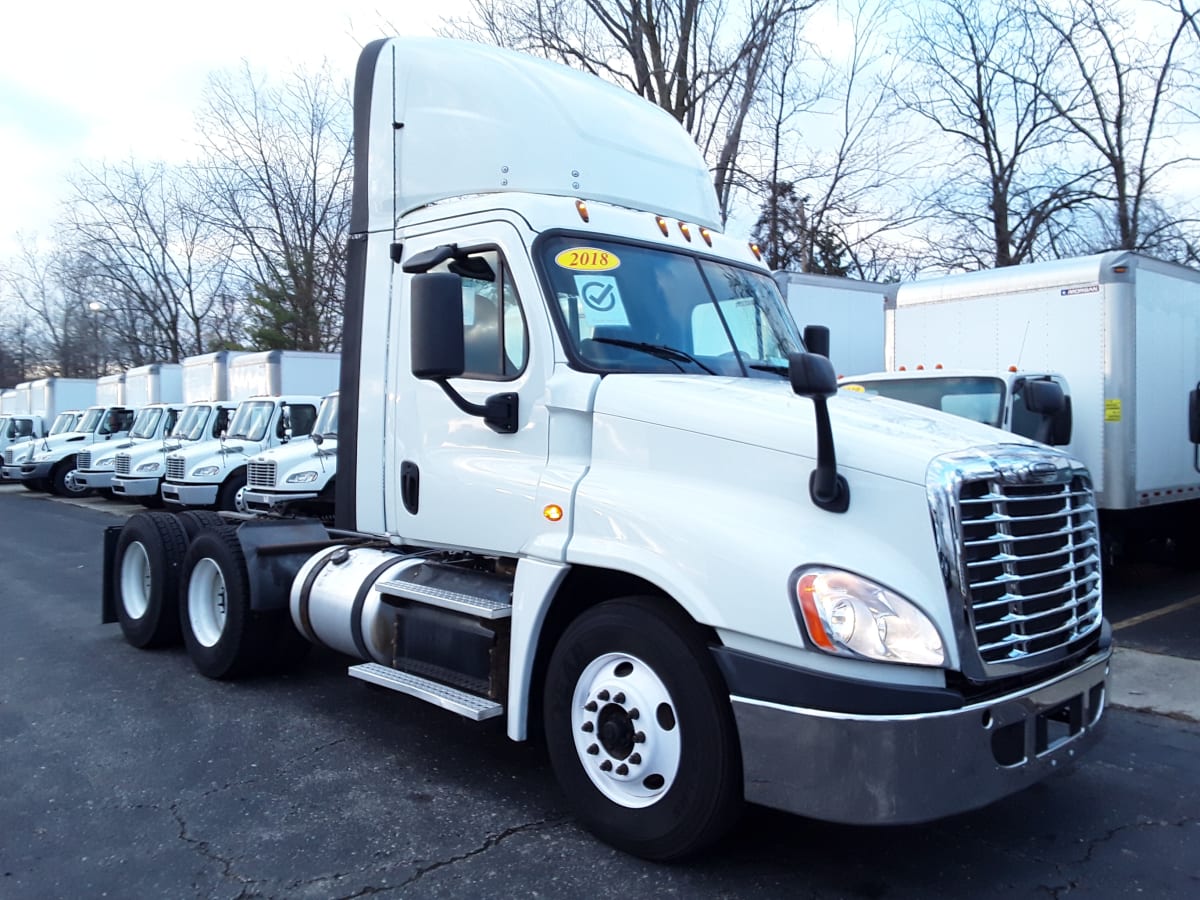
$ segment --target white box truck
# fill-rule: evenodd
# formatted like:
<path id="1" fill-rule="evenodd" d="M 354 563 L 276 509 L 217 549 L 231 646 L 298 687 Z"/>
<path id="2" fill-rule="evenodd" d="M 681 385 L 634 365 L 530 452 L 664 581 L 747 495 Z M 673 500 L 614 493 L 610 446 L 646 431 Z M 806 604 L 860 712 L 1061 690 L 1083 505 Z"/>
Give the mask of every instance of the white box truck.
<path id="1" fill-rule="evenodd" d="M 115 472 L 111 486 L 114 496 L 132 500 L 152 508 L 161 506 L 160 486 L 166 471 L 166 455 L 189 445 L 218 438 L 227 430 L 230 417 L 236 405 L 229 392 L 229 363 L 241 354 L 229 351 L 218 351 L 186 358 L 181 364 L 182 400 L 185 405 L 176 424 L 164 440 L 117 452 L 115 460 Z"/>
<path id="2" fill-rule="evenodd" d="M 182 366 L 176 363 L 163 363 L 135 367 L 125 372 L 124 389 L 125 403 L 137 412 L 128 435 L 128 440 L 116 445 L 105 445 L 101 451 L 83 450 L 77 454 L 75 471 L 68 475 L 67 482 L 79 490 L 97 490 L 114 497 L 112 489 L 115 480 L 117 456 L 144 442 L 153 442 L 160 447 L 163 439 L 173 428 L 183 408 L 182 379 Z"/>
<path id="3" fill-rule="evenodd" d="M 82 417 L 84 410 L 96 402 L 96 384 L 94 380 L 51 377 L 19 385 L 17 389 L 18 397 L 27 389 L 26 409 L 28 422 L 22 414 L 13 418 L 21 424 L 18 429 L 22 434 L 28 430 L 36 438 L 32 441 L 19 436 L 3 448 L 3 465 L 0 469 L 0 483 L 22 482 L 29 489 L 42 489 L 44 484 L 21 480 L 21 468 L 37 449 L 44 449 L 41 438 L 54 437 L 74 430 Z"/>
<path id="4" fill-rule="evenodd" d="M 747 242 L 725 234 L 707 166 L 689 135 L 664 111 L 594 77 L 510 51 L 447 40 L 385 39 L 363 48 L 355 86 L 355 173 L 342 353 L 335 527 L 302 518 L 190 518 L 146 511 L 106 530 L 103 612 L 137 648 L 181 639 L 201 674 L 225 679 L 292 661 L 310 641 L 347 654 L 350 675 L 477 721 L 498 717 L 514 741 L 544 732 L 554 770 L 579 819 L 609 843 L 652 859 L 679 858 L 719 838 L 746 800 L 842 823 L 919 822 L 982 806 L 1075 762 L 1101 735 L 1111 636 L 1103 617 L 1092 495 L 1084 466 L 1055 449 L 951 416 L 839 394 L 830 360 L 806 348 L 771 275 Z"/>
<path id="5" fill-rule="evenodd" d="M 829 357 L 837 374 L 846 376 L 882 370 L 885 364 L 885 325 L 887 312 L 894 308 L 897 285 L 871 282 L 820 274 L 787 272 L 776 272 L 774 277 L 796 323 L 801 329 L 810 325 L 826 326 L 836 338 L 831 341 Z"/>
<path id="6" fill-rule="evenodd" d="M 1189 398 L 1200 382 L 1200 272 L 1127 251 L 1110 253 L 906 283 L 900 287 L 889 331 L 889 369 L 919 363 L 961 367 L 1057 372 L 1064 377 L 1071 395 L 1071 451 L 1087 465 L 1094 482 L 1108 559 L 1153 540 L 1180 540 L 1192 546 L 1200 507 L 1200 470 L 1196 466 L 1197 448 L 1189 433 Z"/>
<path id="7" fill-rule="evenodd" d="M 340 360 L 337 354 L 285 351 L 267 351 L 242 355 L 229 365 L 229 386 L 234 396 L 241 398 L 224 437 L 181 448 L 167 455 L 165 478 L 160 489 L 163 502 L 173 507 L 236 509 L 239 495 L 246 483 L 246 464 L 250 457 L 299 436 L 307 435 L 314 426 L 322 393 L 329 393 L 337 384 Z"/>
<path id="8" fill-rule="evenodd" d="M 311 434 L 268 450 L 250 459 L 247 466 L 247 481 L 240 508 L 248 512 L 282 514 L 305 514 L 327 519 L 332 515 L 335 503 L 338 417 L 338 393 L 334 392 L 323 399 Z"/>

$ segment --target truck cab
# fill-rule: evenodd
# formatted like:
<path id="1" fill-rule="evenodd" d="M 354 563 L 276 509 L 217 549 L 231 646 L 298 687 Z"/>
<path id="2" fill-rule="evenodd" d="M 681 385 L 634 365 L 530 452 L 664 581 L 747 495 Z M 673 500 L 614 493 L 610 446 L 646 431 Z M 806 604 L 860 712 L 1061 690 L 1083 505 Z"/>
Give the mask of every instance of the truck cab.
<path id="1" fill-rule="evenodd" d="M 75 495 L 86 493 L 87 489 L 77 486 L 69 477 L 76 467 L 76 454 L 85 449 L 94 451 L 100 445 L 127 437 L 136 411 L 122 406 L 94 406 L 85 410 L 73 430 L 50 436 L 35 444 L 36 448 L 20 467 L 20 477 L 22 481 L 37 488 L 61 495 Z"/>
<path id="2" fill-rule="evenodd" d="M 10 446 L 43 437 L 43 424 L 41 418 L 32 414 L 16 413 L 10 413 L 0 418 L 0 454 Z"/>
<path id="3" fill-rule="evenodd" d="M 111 491 L 114 482 L 118 455 L 123 452 L 130 452 L 141 443 L 156 442 L 161 446 L 162 439 L 173 429 L 182 409 L 182 403 L 154 403 L 139 409 L 128 434 L 128 440 L 115 446 L 107 445 L 101 450 L 82 450 L 77 454 L 76 469 L 68 477 L 78 489 Z"/>
<path id="4" fill-rule="evenodd" d="M 297 437 L 309 434 L 315 424 L 320 397 L 308 395 L 287 395 L 278 397 L 258 396 L 242 400 L 238 405 L 225 435 L 219 439 L 199 442 L 167 454 L 165 478 L 161 487 L 161 498 L 168 506 L 235 510 L 237 493 L 246 485 L 246 462 L 252 456 Z"/>
<path id="5" fill-rule="evenodd" d="M 166 458 L 168 454 L 180 451 L 186 446 L 217 439 L 227 430 L 235 405 L 227 402 L 198 402 L 189 404 L 183 409 L 174 425 L 160 442 L 151 442 L 121 450 L 115 455 L 113 480 L 111 486 L 114 496 L 131 499 L 150 507 L 162 506 L 160 488 L 166 473 Z"/>
<path id="6" fill-rule="evenodd" d="M 240 505 L 246 512 L 271 513 L 295 512 L 327 517 L 333 514 L 337 453 L 338 421 L 338 393 L 334 392 L 323 399 L 311 434 L 271 449 L 250 459 L 247 469 L 247 481 Z"/>
<path id="7" fill-rule="evenodd" d="M 3 466 L 0 470 L 0 482 L 22 482 L 21 467 L 35 451 L 46 447 L 46 440 L 73 431 L 83 416 L 84 410 L 63 410 L 57 414 L 45 436 L 31 441 L 23 441 L 12 444 L 3 451 Z M 30 490 L 42 487 L 31 482 L 23 482 Z"/>

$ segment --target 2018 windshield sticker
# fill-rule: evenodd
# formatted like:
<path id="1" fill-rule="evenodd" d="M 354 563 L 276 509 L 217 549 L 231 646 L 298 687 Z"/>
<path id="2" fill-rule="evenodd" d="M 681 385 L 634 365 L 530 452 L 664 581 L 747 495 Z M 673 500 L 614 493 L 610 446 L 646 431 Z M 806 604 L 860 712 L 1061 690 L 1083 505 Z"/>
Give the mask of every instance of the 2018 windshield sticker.
<path id="1" fill-rule="evenodd" d="M 613 270 L 621 264 L 617 255 L 611 251 L 585 247 L 577 247 L 564 250 L 557 254 L 555 258 L 556 264 L 563 268 L 575 271 L 585 271 L 592 272 Z"/>
<path id="2" fill-rule="evenodd" d="M 865 393 L 866 389 L 863 385 L 855 384 L 842 385 L 841 390 L 860 393 Z"/>
<path id="3" fill-rule="evenodd" d="M 604 275 L 575 275 L 574 279 L 577 292 L 581 301 L 580 310 L 581 316 L 590 326 L 628 326 L 629 322 L 615 277 Z"/>

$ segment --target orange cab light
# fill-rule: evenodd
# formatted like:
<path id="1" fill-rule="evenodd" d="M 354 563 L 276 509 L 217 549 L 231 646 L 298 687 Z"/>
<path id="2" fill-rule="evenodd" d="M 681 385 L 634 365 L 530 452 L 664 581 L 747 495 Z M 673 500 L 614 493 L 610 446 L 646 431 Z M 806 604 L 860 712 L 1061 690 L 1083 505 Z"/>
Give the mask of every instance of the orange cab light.
<path id="1" fill-rule="evenodd" d="M 1008 368 L 1008 371 L 1014 373 L 1018 371 L 1018 367 L 1014 365 L 1010 365 Z"/>
<path id="2" fill-rule="evenodd" d="M 700 235 L 707 245 L 711 248 L 712 244 L 711 232 L 705 227 L 701 227 L 699 230 Z"/>
<path id="3" fill-rule="evenodd" d="M 587 204 L 581 200 L 576 200 L 575 203 L 576 208 L 583 222 L 585 223 L 589 222 L 589 214 Z"/>
<path id="4" fill-rule="evenodd" d="M 760 247 L 757 243 L 750 243 L 749 245 L 750 249 L 757 260 L 760 261 L 762 260 L 762 255 Z"/>
<path id="5" fill-rule="evenodd" d="M 925 368 L 923 364 L 919 364 L 916 366 L 916 370 L 921 371 L 925 370 L 923 369 Z"/>
<path id="6" fill-rule="evenodd" d="M 898 371 L 907 371 L 907 367 L 903 365 L 902 365 L 898 367 Z"/>
<path id="7" fill-rule="evenodd" d="M 1112 271 L 1117 274 L 1123 274 L 1128 272 L 1128 266 L 1122 265 L 1112 266 Z"/>
<path id="8" fill-rule="evenodd" d="M 562 520 L 564 514 L 562 507 L 557 504 L 549 504 L 543 509 L 543 514 L 546 519 L 551 522 L 557 522 Z"/>
<path id="9" fill-rule="evenodd" d="M 660 230 L 664 237 L 669 236 L 669 227 L 665 218 L 661 216 L 656 216 L 656 222 Z"/>
<path id="10" fill-rule="evenodd" d="M 817 578 L 816 574 L 808 574 L 799 579 L 796 586 L 797 598 L 800 604 L 802 615 L 808 632 L 813 641 L 820 647 L 831 652 L 835 649 L 835 645 L 828 635 L 817 610 L 815 601 L 812 596 L 814 592 L 814 584 Z"/>
<path id="11" fill-rule="evenodd" d="M 939 370 L 943 369 L 943 364 L 939 363 L 935 365 L 935 369 Z"/>
<path id="12" fill-rule="evenodd" d="M 681 233 L 689 243 L 692 239 L 690 228 L 685 222 L 679 221 L 678 225 Z"/>

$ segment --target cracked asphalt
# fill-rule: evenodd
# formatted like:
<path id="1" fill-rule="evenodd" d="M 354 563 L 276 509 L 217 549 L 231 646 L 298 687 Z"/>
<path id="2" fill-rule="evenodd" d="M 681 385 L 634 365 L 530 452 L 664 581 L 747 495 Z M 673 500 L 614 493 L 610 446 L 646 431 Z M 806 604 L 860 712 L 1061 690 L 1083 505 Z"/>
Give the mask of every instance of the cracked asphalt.
<path id="1" fill-rule="evenodd" d="M 292 675 L 220 684 L 196 674 L 182 649 L 142 652 L 125 645 L 117 626 L 99 626 L 101 528 L 120 520 L 100 508 L 79 508 L 6 490 L 0 500 L 0 898 L 53 898 L 659 897 L 919 898 L 938 897 L 1195 897 L 1200 895 L 1200 723 L 1121 709 L 1108 711 L 1109 734 L 1076 768 L 983 810 L 924 826 L 865 828 L 829 825 L 753 807 L 731 837 L 697 861 L 665 867 L 632 858 L 599 843 L 571 820 L 540 745 L 509 742 L 497 721 L 480 725 L 345 676 L 347 659 L 320 651 Z"/>

